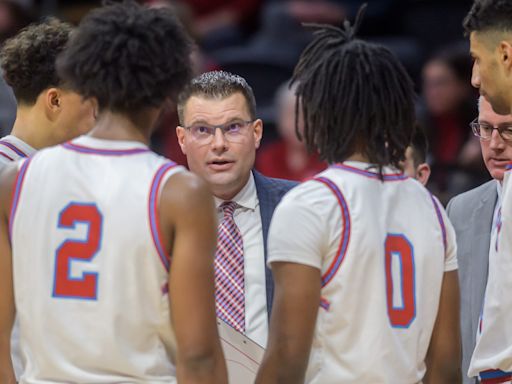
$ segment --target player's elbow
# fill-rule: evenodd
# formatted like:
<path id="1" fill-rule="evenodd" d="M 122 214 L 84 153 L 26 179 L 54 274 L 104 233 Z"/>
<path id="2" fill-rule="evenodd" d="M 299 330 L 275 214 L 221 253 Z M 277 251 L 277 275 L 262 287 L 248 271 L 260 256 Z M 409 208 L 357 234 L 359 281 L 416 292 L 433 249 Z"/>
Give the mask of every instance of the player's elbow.
<path id="1" fill-rule="evenodd" d="M 307 359 L 302 356 L 303 355 L 298 356 L 294 353 L 291 353 L 287 355 L 281 355 L 281 358 L 278 360 L 276 374 L 276 383 L 296 384 L 304 383 L 305 378 L 305 374 L 307 366 Z"/>
<path id="2" fill-rule="evenodd" d="M 438 365 L 429 372 L 427 374 L 424 380 L 424 384 L 458 384 L 462 383 L 462 374 L 460 364 L 452 363 L 448 363 Z"/>
<path id="3" fill-rule="evenodd" d="M 443 381 L 440 381 L 440 384 L 457 384 L 462 383 L 462 374 L 460 366 L 460 364 L 455 363 L 447 365 L 441 368 L 442 369 L 441 376 Z"/>
<path id="4" fill-rule="evenodd" d="M 215 346 L 210 347 L 188 348 L 180 350 L 178 357 L 178 365 L 177 369 L 179 374 L 182 378 L 188 378 L 183 382 L 212 383 L 226 383 L 225 372 L 225 365 L 221 350 Z"/>

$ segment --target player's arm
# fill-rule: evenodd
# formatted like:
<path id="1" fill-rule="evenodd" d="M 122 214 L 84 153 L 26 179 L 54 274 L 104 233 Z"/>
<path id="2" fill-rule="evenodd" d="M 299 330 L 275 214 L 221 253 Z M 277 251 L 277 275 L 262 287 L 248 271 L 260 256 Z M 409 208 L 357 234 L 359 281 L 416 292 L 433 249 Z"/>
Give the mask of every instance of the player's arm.
<path id="1" fill-rule="evenodd" d="M 325 243 L 326 230 L 323 215 L 322 207 L 333 208 L 324 202 L 319 207 L 318 202 L 299 198 L 293 192 L 283 200 L 274 213 L 269 233 L 269 256 L 275 284 L 274 301 L 270 325 L 268 347 L 256 379 L 257 384 L 288 383 L 304 383 L 320 302 L 321 290 L 321 278 L 322 250 Z"/>
<path id="2" fill-rule="evenodd" d="M 17 172 L 17 168 L 13 165 L 4 168 L 0 173 L 0 382 L 8 384 L 15 383 L 15 377 L 11 359 L 11 352 L 10 347 L 11 335 L 15 314 L 15 310 L 13 290 L 12 262 L 11 253 L 11 248 L 8 230 L 8 218 L 11 200 L 12 188 Z"/>
<path id="3" fill-rule="evenodd" d="M 216 246 L 217 232 L 216 216 L 212 196 L 205 183 L 189 172 L 172 175 L 161 192 L 159 209 L 162 226 L 168 236 L 171 252 L 171 264 L 169 278 L 169 296 L 171 308 L 171 318 L 176 335 L 178 349 L 177 356 L 177 374 L 179 383 L 227 383 L 226 368 L 218 334 L 215 311 L 214 286 L 214 270 L 213 263 Z"/>
<path id="4" fill-rule="evenodd" d="M 321 278 L 319 270 L 313 267 L 294 263 L 276 262 L 271 264 L 275 285 L 273 311 L 271 317 L 268 347 L 256 379 L 256 384 L 288 383 L 293 384 L 304 383 L 315 326 L 320 300 Z"/>
<path id="5" fill-rule="evenodd" d="M 454 384 L 461 383 L 461 352 L 460 321 L 459 310 L 460 312 L 458 275 L 456 269 L 455 271 L 445 272 L 442 285 L 441 295 L 438 313 L 430 343 L 426 359 L 427 371 L 423 383 L 428 384 L 432 383 L 439 384 Z"/>
<path id="6" fill-rule="evenodd" d="M 461 369 L 461 351 L 460 320 L 460 295 L 457 268 L 457 248 L 454 228 L 451 224 L 444 209 L 440 208 L 441 215 L 445 227 L 446 239 L 445 273 L 444 273 L 438 312 L 426 358 L 427 371 L 423 383 L 428 384 L 432 383 L 439 384 L 454 384 L 461 383 L 462 378 Z M 440 207 L 440 202 L 434 201 Z"/>

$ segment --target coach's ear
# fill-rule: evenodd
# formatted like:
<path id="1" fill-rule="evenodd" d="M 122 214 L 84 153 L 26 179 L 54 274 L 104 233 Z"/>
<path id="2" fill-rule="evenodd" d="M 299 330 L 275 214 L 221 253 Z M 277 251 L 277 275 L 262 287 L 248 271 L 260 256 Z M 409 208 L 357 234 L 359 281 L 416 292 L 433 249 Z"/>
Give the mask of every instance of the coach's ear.
<path id="1" fill-rule="evenodd" d="M 49 120 L 52 121 L 56 119 L 62 109 L 61 108 L 61 93 L 59 89 L 55 88 L 49 88 L 43 92 L 43 102 L 45 106 L 46 115 Z"/>
<path id="2" fill-rule="evenodd" d="M 263 133 L 263 123 L 261 119 L 256 119 L 253 123 L 253 131 L 255 143 L 255 149 L 258 149 L 260 145 Z"/>
<path id="3" fill-rule="evenodd" d="M 179 144 L 183 154 L 186 155 L 186 130 L 185 128 L 181 126 L 177 126 L 176 129 L 176 133 L 178 141 Z"/>

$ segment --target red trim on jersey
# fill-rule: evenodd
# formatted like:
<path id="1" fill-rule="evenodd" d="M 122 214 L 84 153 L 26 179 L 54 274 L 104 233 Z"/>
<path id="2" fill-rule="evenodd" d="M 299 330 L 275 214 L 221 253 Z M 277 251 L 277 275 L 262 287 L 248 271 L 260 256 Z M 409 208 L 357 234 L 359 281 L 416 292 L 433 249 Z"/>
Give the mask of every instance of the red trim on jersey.
<path id="1" fill-rule="evenodd" d="M 8 225 L 9 229 L 9 237 L 12 245 L 12 228 L 15 215 L 17 209 L 22 188 L 27 169 L 30 163 L 31 159 L 30 158 L 24 162 L 20 168 L 18 172 L 13 186 L 11 202 L 11 206 Z"/>
<path id="2" fill-rule="evenodd" d="M 482 384 L 496 384 L 507 383 L 512 381 L 512 372 L 506 372 L 499 370 L 492 369 L 480 372 L 479 376 Z"/>
<path id="3" fill-rule="evenodd" d="M 381 180 L 379 173 L 366 170 L 355 167 L 342 163 L 336 163 L 330 167 L 358 174 L 369 178 Z M 401 181 L 409 178 L 403 173 L 391 173 L 389 174 L 383 174 L 382 177 L 383 181 Z"/>
<path id="4" fill-rule="evenodd" d="M 150 152 L 149 148 L 143 148 L 121 149 L 103 149 L 95 148 L 77 144 L 70 141 L 63 144 L 62 145 L 63 148 L 85 154 L 91 154 L 109 156 L 121 156 L 138 154 L 143 153 Z"/>
<path id="5" fill-rule="evenodd" d="M 330 301 L 323 297 L 321 297 L 320 300 L 320 307 L 326 310 L 327 311 L 329 311 L 330 307 Z"/>
<path id="6" fill-rule="evenodd" d="M 3 152 L 0 152 L 0 156 L 4 156 L 3 157 L 8 159 L 9 161 L 13 161 L 15 160 Z"/>
<path id="7" fill-rule="evenodd" d="M 168 162 L 161 166 L 156 172 L 151 184 L 148 204 L 149 222 L 151 235 L 156 249 L 160 259 L 165 269 L 169 272 L 170 264 L 170 257 L 165 250 L 165 247 L 163 243 L 160 225 L 158 206 L 158 193 L 159 193 L 162 181 L 166 173 L 177 166 L 177 164 L 173 162 Z"/>
<path id="8" fill-rule="evenodd" d="M 446 228 L 441 212 L 438 201 L 437 200 L 434 195 L 430 194 L 438 220 L 442 231 L 443 243 L 445 252 L 446 252 L 447 246 L 447 237 Z"/>
<path id="9" fill-rule="evenodd" d="M 332 191 L 336 198 L 340 207 L 341 211 L 343 225 L 342 228 L 340 242 L 336 256 L 328 269 L 322 276 L 322 287 L 325 287 L 332 279 L 339 269 L 345 257 L 350 240 L 350 230 L 351 228 L 350 215 L 346 201 L 340 189 L 329 179 L 325 177 L 318 177 L 311 180 L 314 180 L 320 182 L 327 186 Z"/>
<path id="10" fill-rule="evenodd" d="M 17 154 L 21 157 L 28 157 L 28 155 L 23 151 L 19 148 L 13 144 L 9 142 L 4 140 L 0 140 L 0 145 L 2 145 L 8 148 Z"/>

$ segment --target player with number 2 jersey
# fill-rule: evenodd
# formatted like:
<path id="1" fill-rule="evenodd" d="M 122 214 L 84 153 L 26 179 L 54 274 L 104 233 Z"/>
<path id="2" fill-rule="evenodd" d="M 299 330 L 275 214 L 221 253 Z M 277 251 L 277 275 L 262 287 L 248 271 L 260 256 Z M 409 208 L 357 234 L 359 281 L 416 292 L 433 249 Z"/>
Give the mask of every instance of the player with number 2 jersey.
<path id="1" fill-rule="evenodd" d="M 58 146 L 44 149 L 20 163 L 8 165 L 0 175 L 0 384 L 13 384 L 15 380 L 10 355 L 9 341 L 14 315 L 17 311 L 20 327 L 20 345 L 25 364 L 19 380 L 20 384 L 86 383 L 118 384 L 179 383 L 226 384 L 226 371 L 215 318 L 213 258 L 216 244 L 216 222 L 213 198 L 205 182 L 172 162 L 154 153 L 148 147 L 153 128 L 166 102 L 183 89 L 190 77 L 190 42 L 172 10 L 147 8 L 132 0 L 96 8 L 83 18 L 57 64 L 65 84 L 97 106 L 97 120 L 90 133 Z"/>

